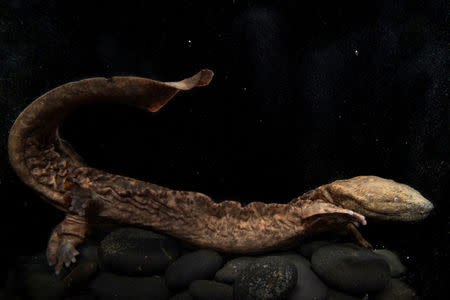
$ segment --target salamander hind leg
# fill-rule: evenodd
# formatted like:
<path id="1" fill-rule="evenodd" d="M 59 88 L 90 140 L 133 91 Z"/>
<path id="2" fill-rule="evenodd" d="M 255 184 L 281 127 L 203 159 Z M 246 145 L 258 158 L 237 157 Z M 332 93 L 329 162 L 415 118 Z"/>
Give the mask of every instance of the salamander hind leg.
<path id="1" fill-rule="evenodd" d="M 75 248 L 84 241 L 89 229 L 88 223 L 86 217 L 82 217 L 77 215 L 70 215 L 72 214 L 66 216 L 64 220 L 54 229 L 49 240 L 46 254 L 49 265 L 55 267 L 55 273 L 58 275 L 64 266 L 68 267 L 72 263 L 76 263 L 76 257 L 79 253 Z"/>

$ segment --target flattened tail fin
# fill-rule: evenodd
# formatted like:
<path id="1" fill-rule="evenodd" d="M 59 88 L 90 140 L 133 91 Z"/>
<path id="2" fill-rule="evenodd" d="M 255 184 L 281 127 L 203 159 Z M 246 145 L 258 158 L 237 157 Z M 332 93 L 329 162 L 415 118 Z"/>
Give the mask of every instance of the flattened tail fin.
<path id="1" fill-rule="evenodd" d="M 185 91 L 189 90 L 195 87 L 205 86 L 210 83 L 214 75 L 213 71 L 207 69 L 203 69 L 191 77 L 175 82 L 165 82 L 161 85 L 169 88 L 169 90 L 166 97 L 164 97 L 158 102 L 148 106 L 147 109 L 152 112 L 156 112 L 160 109 L 180 90 Z"/>

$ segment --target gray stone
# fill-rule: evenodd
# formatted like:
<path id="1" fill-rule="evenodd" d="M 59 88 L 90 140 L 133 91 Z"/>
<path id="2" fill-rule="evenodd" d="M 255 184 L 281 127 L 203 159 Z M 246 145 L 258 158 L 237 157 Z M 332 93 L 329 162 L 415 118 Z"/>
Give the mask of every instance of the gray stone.
<path id="1" fill-rule="evenodd" d="M 124 276 L 106 272 L 101 272 L 90 282 L 90 289 L 93 294 L 101 300 L 108 300 L 112 299 L 119 300 L 126 300 L 130 299 L 137 300 L 146 300 L 150 299 L 155 300 L 165 300 L 169 299 L 169 291 L 164 284 L 164 279 L 158 276 L 146 277 L 134 277 Z"/>
<path id="2" fill-rule="evenodd" d="M 311 265 L 310 261 L 301 255 L 293 251 L 290 251 L 286 252 L 282 252 L 274 253 L 267 256 L 278 256 L 283 257 L 289 260 L 295 264 L 296 266 L 299 264 L 305 266 L 310 267 Z"/>
<path id="3" fill-rule="evenodd" d="M 167 286 L 172 290 L 182 290 L 187 288 L 193 280 L 211 279 L 214 275 L 223 265 L 223 259 L 217 252 L 210 250 L 198 250 L 182 256 L 172 263 L 166 270 L 165 275 Z"/>
<path id="4" fill-rule="evenodd" d="M 94 276 L 97 271 L 98 267 L 97 263 L 93 260 L 84 259 L 79 262 L 76 265 L 71 271 L 63 280 L 64 285 L 66 289 L 71 291 L 74 290 L 78 290 L 83 288 L 89 283 L 90 279 Z"/>
<path id="5" fill-rule="evenodd" d="M 215 280 L 219 282 L 228 283 L 234 283 L 234 282 L 242 271 L 244 269 L 252 262 L 256 260 L 256 258 L 254 257 L 238 257 L 227 262 L 224 266 L 224 267 L 217 271 L 215 275 Z"/>
<path id="6" fill-rule="evenodd" d="M 30 274 L 25 280 L 26 294 L 36 300 L 52 300 L 63 299 L 65 292 L 63 282 L 56 277 L 51 274 L 47 271 L 42 271 L 40 272 L 34 272 Z"/>
<path id="7" fill-rule="evenodd" d="M 318 240 L 316 241 L 312 241 L 307 243 L 300 246 L 298 250 L 302 256 L 303 256 L 308 259 L 311 259 L 312 256 L 315 251 L 324 246 L 331 244 L 331 242 L 326 240 Z"/>
<path id="8" fill-rule="evenodd" d="M 281 257 L 273 256 L 260 258 L 250 264 L 243 270 L 238 278 L 234 283 L 233 290 L 233 295 L 235 300 L 243 300 L 264 299 L 268 300 L 277 299 L 286 299 L 295 287 L 298 277 L 297 270 L 294 264 L 287 259 Z"/>
<path id="9" fill-rule="evenodd" d="M 405 274 L 406 270 L 406 268 L 401 262 L 398 256 L 393 252 L 386 249 L 375 249 L 374 253 L 381 256 L 388 264 L 390 268 L 390 271 L 391 277 L 399 277 L 404 274 Z"/>
<path id="10" fill-rule="evenodd" d="M 27 299 L 29 298 L 38 300 L 43 299 L 53 299 L 51 300 L 63 299 L 66 293 L 63 282 L 56 276 L 48 265 L 44 252 L 28 257 L 18 257 L 18 263 L 15 269 L 10 271 L 7 285 L 9 294 L 16 294 Z"/>
<path id="11" fill-rule="evenodd" d="M 169 299 L 170 300 L 194 300 L 194 299 L 189 292 L 190 291 L 185 291 L 176 294 Z"/>
<path id="12" fill-rule="evenodd" d="M 379 300 L 415 300 L 419 299 L 419 298 L 415 291 L 402 281 L 398 279 L 391 279 L 390 283 L 381 291 L 370 295 L 370 299 Z"/>
<path id="13" fill-rule="evenodd" d="M 94 295 L 90 294 L 83 294 L 79 295 L 74 295 L 63 299 L 66 300 L 97 300 L 97 299 Z"/>
<path id="14" fill-rule="evenodd" d="M 328 285 L 333 288 L 353 294 L 367 293 L 379 291 L 385 287 L 389 282 L 390 278 L 390 270 L 388 265 L 384 259 L 369 250 L 349 243 L 343 244 L 335 244 L 321 247 L 312 255 L 312 268 L 321 279 Z"/>
<path id="15" fill-rule="evenodd" d="M 364 299 L 362 297 L 358 297 L 343 293 L 342 292 L 331 289 L 330 290 L 329 288 L 328 293 L 326 300 L 360 300 Z"/>
<path id="16" fill-rule="evenodd" d="M 322 281 L 311 269 L 307 263 L 301 263 L 299 260 L 295 262 L 298 274 L 298 277 L 296 285 L 294 289 L 291 293 L 288 299 L 291 300 L 308 300 L 312 299 L 317 300 L 322 300 L 326 298 L 328 288 Z"/>
<path id="17" fill-rule="evenodd" d="M 79 248 L 79 252 L 80 252 L 79 256 L 76 260 L 89 260 L 94 261 L 99 265 L 100 263 L 98 254 L 98 250 L 100 245 L 101 244 L 91 239 L 87 239 Z"/>
<path id="18" fill-rule="evenodd" d="M 233 300 L 233 290 L 232 286 L 214 281 L 208 280 L 196 280 L 191 283 L 189 287 L 189 291 L 195 300 Z"/>
<path id="19" fill-rule="evenodd" d="M 170 263 L 174 261 L 179 255 L 180 251 L 178 242 L 172 238 L 149 231 L 136 228 L 121 228 L 112 232 L 104 238 L 100 245 L 99 254 L 102 269 L 108 271 L 124 275 L 151 275 L 163 273 Z"/>
<path id="20" fill-rule="evenodd" d="M 327 287 L 320 279 L 311 269 L 311 262 L 299 254 L 294 252 L 281 252 L 279 253 L 275 253 L 269 256 L 279 256 L 287 259 L 293 263 L 296 267 L 298 275 L 297 283 L 294 289 L 291 293 L 288 299 L 297 300 L 308 300 L 312 299 L 317 300 L 325 299 L 327 294 Z"/>

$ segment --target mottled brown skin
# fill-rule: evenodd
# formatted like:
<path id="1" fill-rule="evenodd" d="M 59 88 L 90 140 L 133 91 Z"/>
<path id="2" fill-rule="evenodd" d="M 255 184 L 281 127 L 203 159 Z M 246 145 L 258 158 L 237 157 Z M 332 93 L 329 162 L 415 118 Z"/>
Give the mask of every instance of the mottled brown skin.
<path id="1" fill-rule="evenodd" d="M 89 231 L 89 225 L 97 219 L 102 218 L 125 224 L 146 226 L 192 243 L 198 246 L 233 253 L 255 253 L 277 248 L 309 235 L 341 227 L 363 245 L 370 246 L 359 234 L 353 224 L 366 224 L 364 215 L 381 219 L 404 220 L 416 220 L 424 218 L 432 208 L 432 204 L 411 187 L 374 176 L 364 176 L 338 181 L 319 187 L 285 204 L 254 202 L 242 207 L 240 203 L 233 201 L 215 202 L 202 193 L 174 190 L 131 178 L 112 174 L 87 166 L 65 141 L 59 137 L 58 126 L 78 105 L 111 101 L 136 105 L 156 112 L 179 91 L 209 84 L 214 73 L 206 69 L 182 81 L 165 83 L 137 77 L 94 78 L 69 83 L 52 90 L 35 100 L 18 117 L 11 130 L 8 145 L 10 163 L 22 181 L 54 206 L 66 213 L 66 217 L 54 230 L 48 243 L 47 256 L 50 265 L 55 266 L 56 272 L 76 261 L 76 246 L 83 242 Z"/>

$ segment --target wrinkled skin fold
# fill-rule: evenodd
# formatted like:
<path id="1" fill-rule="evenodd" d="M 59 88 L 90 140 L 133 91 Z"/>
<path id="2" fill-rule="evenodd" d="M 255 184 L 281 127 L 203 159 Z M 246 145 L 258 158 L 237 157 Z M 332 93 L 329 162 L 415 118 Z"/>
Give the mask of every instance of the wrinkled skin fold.
<path id="1" fill-rule="evenodd" d="M 366 224 L 365 216 L 382 220 L 407 221 L 420 220 L 426 217 L 433 207 L 421 194 L 409 186 L 375 176 L 361 176 L 345 180 L 339 180 L 319 187 L 302 195 L 285 204 L 253 202 L 244 207 L 235 201 L 214 202 L 207 196 L 199 192 L 174 190 L 131 178 L 108 173 L 85 165 L 67 142 L 59 137 L 58 126 L 66 117 L 80 105 L 110 101 L 130 104 L 145 108 L 152 112 L 157 111 L 179 92 L 208 84 L 214 75 L 212 71 L 205 69 L 191 77 L 177 82 L 161 82 L 138 77 L 93 78 L 65 84 L 50 91 L 35 100 L 19 115 L 10 132 L 8 148 L 11 165 L 21 180 L 47 201 L 65 213 L 66 217 L 54 230 L 48 243 L 47 256 L 49 264 L 54 266 L 57 273 L 65 266 L 75 263 L 78 252 L 76 248 L 89 234 L 90 224 L 99 218 L 126 224 L 145 226 L 181 239 L 201 247 L 236 253 L 255 253 L 268 251 L 323 231 L 344 228 L 363 246 L 371 247 L 359 234 L 353 224 Z"/>

